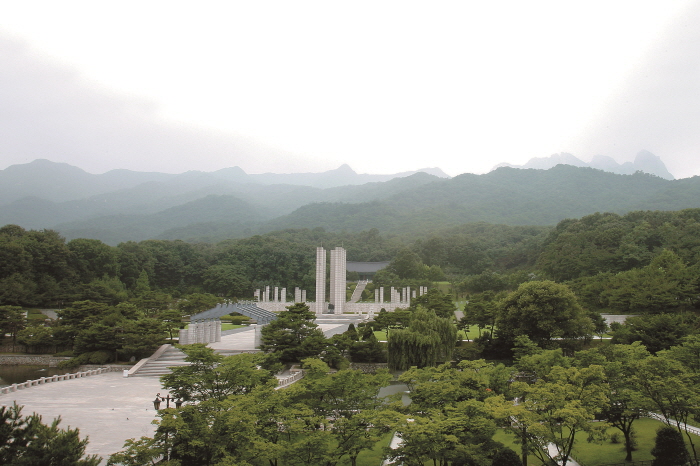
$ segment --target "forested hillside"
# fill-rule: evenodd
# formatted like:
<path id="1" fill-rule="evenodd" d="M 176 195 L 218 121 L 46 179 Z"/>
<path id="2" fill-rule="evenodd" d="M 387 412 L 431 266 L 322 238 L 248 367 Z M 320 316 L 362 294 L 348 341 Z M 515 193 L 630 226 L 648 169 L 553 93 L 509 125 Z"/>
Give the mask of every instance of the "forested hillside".
<path id="1" fill-rule="evenodd" d="M 293 184 L 261 184 L 260 179 L 233 168 L 212 173 L 192 172 L 172 175 L 123 172 L 91 175 L 69 166 L 54 167 L 49 161 L 0 172 L 0 181 L 6 180 L 0 192 L 0 224 L 15 224 L 27 229 L 54 229 L 67 238 L 94 238 L 114 246 L 121 242 L 157 239 L 215 242 L 288 229 L 323 228 L 327 231 L 361 232 L 376 228 L 381 234 L 411 235 L 417 238 L 467 223 L 484 222 L 511 225 L 554 225 L 565 218 L 577 218 L 598 212 L 626 213 L 637 210 L 676 210 L 700 207 L 700 178 L 669 180 L 639 172 L 632 175 L 618 175 L 594 169 L 560 165 L 548 170 L 501 168 L 484 175 L 465 174 L 449 179 L 422 172 L 389 180 L 339 186 L 330 181 L 342 182 L 342 171 L 324 174 L 326 181 L 315 186 Z M 268 177 L 267 182 L 284 181 L 284 177 Z M 54 178 L 49 177 L 53 167 L 58 171 Z"/>
<path id="2" fill-rule="evenodd" d="M 315 248 L 321 244 L 329 248 L 341 245 L 347 250 L 348 261 L 394 261 L 392 267 L 376 278 L 380 283 L 426 284 L 437 279 L 448 280 L 464 292 L 510 289 L 532 276 L 570 283 L 592 308 L 621 310 L 618 299 L 603 300 L 601 293 L 619 280 L 627 280 L 629 286 L 641 286 L 644 273 L 635 278 L 627 274 L 646 270 L 655 259 L 678 263 L 675 269 L 688 274 L 690 295 L 697 291 L 696 279 L 700 258 L 700 208 L 678 211 L 638 211 L 623 215 L 609 213 L 564 220 L 555 227 L 513 226 L 483 223 L 470 223 L 448 228 L 434 228 L 422 236 L 410 230 L 403 235 L 385 234 L 376 228 L 364 231 L 329 231 L 321 227 L 283 230 L 213 243 L 190 243 L 178 240 L 150 240 L 109 245 L 95 239 L 75 239 L 67 241 L 57 232 L 50 230 L 29 230 L 10 225 L 0 228 L 0 304 L 55 307 L 61 302 L 88 299 L 114 303 L 124 299 L 134 290 L 139 278 L 146 274 L 150 288 L 176 295 L 199 292 L 236 297 L 250 297 L 254 288 L 266 285 L 292 288 L 299 286 L 313 293 Z M 206 203 L 202 203 L 196 215 L 207 215 Z M 231 215 L 241 206 L 232 200 Z M 126 222 L 113 228 L 130 228 Z M 157 215 L 149 221 L 162 221 Z"/>

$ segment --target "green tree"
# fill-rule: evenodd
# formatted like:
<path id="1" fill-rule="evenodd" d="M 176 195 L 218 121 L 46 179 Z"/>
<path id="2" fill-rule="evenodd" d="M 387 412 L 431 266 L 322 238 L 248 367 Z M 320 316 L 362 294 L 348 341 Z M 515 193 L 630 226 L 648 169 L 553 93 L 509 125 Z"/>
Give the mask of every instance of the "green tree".
<path id="1" fill-rule="evenodd" d="M 219 298 L 211 294 L 205 293 L 194 293 L 182 297 L 177 303 L 177 307 L 182 315 L 193 315 L 214 308 L 219 302 Z"/>
<path id="2" fill-rule="evenodd" d="M 389 312 L 382 308 L 379 313 L 375 314 L 371 328 L 378 330 L 384 330 L 389 336 L 391 329 L 404 328 L 409 324 L 411 317 L 411 311 L 398 308 L 392 312 Z"/>
<path id="3" fill-rule="evenodd" d="M 394 370 L 405 370 L 413 366 L 421 367 L 432 366 L 438 363 L 451 360 L 457 339 L 457 331 L 451 319 L 438 317 L 434 312 L 418 308 L 412 315 L 408 328 L 393 331 L 390 335 L 388 341 L 388 366 Z"/>
<path id="4" fill-rule="evenodd" d="M 411 416 L 413 421 L 402 424 L 396 429 L 402 439 L 402 444 L 390 455 L 407 466 L 421 466 L 428 461 L 440 465 L 455 464 L 490 464 L 489 458 L 500 445 L 491 440 L 496 431 L 496 425 L 484 403 L 471 399 L 447 406 L 441 411 L 431 411 Z"/>
<path id="5" fill-rule="evenodd" d="M 182 316 L 180 311 L 176 309 L 168 309 L 163 311 L 158 315 L 158 319 L 162 322 L 162 325 L 168 333 L 170 341 L 173 341 L 173 332 L 182 328 Z"/>
<path id="6" fill-rule="evenodd" d="M 655 440 L 655 444 L 651 451 L 654 458 L 651 466 L 683 466 L 689 463 L 690 458 L 687 451 L 681 434 L 675 429 L 665 425 L 658 430 Z"/>
<path id="7" fill-rule="evenodd" d="M 422 262 L 418 254 L 407 248 L 403 248 L 396 256 L 387 267 L 388 271 L 394 274 L 401 279 L 417 279 L 422 278 L 423 266 Z"/>
<path id="8" fill-rule="evenodd" d="M 221 264 L 212 266 L 207 269 L 203 276 L 203 280 L 204 289 L 208 292 L 218 296 L 233 297 L 242 297 L 250 293 L 252 288 L 250 281 L 246 278 L 245 271 L 242 266 Z"/>
<path id="9" fill-rule="evenodd" d="M 384 346 L 379 342 L 374 334 L 372 334 L 364 341 L 353 342 L 350 347 L 348 352 L 353 362 L 379 363 L 387 361 L 387 355 Z"/>
<path id="10" fill-rule="evenodd" d="M 53 334 L 51 327 L 41 326 L 30 326 L 19 331 L 17 335 L 17 342 L 22 345 L 26 346 L 33 352 L 40 348 L 42 349 L 54 345 Z"/>
<path id="11" fill-rule="evenodd" d="M 371 449 L 383 434 L 387 433 L 396 421 L 397 415 L 386 407 L 382 399 L 378 397 L 380 388 L 388 385 L 391 379 L 389 372 L 385 370 L 370 374 L 355 370 L 343 370 L 330 374 L 327 366 L 318 361 L 304 360 L 305 365 L 308 369 L 307 374 L 302 380 L 288 389 L 292 398 L 305 404 L 314 411 L 319 418 L 324 420 L 324 430 L 329 430 L 338 447 L 332 453 L 337 463 L 346 454 L 350 460 L 351 465 L 356 466 L 358 455 L 361 451 Z"/>
<path id="12" fill-rule="evenodd" d="M 0 306 L 0 337 L 4 337 L 7 333 L 12 337 L 13 343 L 16 342 L 18 332 L 22 330 L 26 325 L 25 311 L 20 306 Z"/>
<path id="13" fill-rule="evenodd" d="M 667 313 L 692 307 L 692 300 L 697 294 L 697 277 L 674 252 L 665 249 L 646 266 L 619 273 L 612 277 L 610 285 L 601 295 L 601 300 L 606 303 L 608 308 L 614 312 L 621 313 Z"/>
<path id="14" fill-rule="evenodd" d="M 660 357 L 650 356 L 638 362 L 634 381 L 647 399 L 654 411 L 662 415 L 668 424 L 674 426 L 680 434 L 684 434 L 691 448 L 695 461 L 698 461 L 698 453 L 695 447 L 694 436 L 688 429 L 688 425 L 700 404 L 700 392 L 697 386 L 697 375 L 689 371 L 679 362 L 666 355 Z"/>
<path id="15" fill-rule="evenodd" d="M 116 248 L 111 247 L 95 239 L 90 239 L 81 238 L 72 240 L 67 243 L 67 247 L 70 252 L 69 262 L 82 283 L 88 283 L 94 280 L 104 277 L 115 277 L 118 270 L 118 264 L 117 260 L 118 256 Z"/>
<path id="16" fill-rule="evenodd" d="M 27 416 L 21 414 L 21 407 L 14 405 L 9 407 L 0 405 L 0 464 L 18 466 L 97 466 L 100 462 L 100 458 L 95 455 L 84 456 L 87 439 L 80 439 L 78 429 L 59 429 L 60 418 L 55 419 L 50 425 L 43 424 L 41 416 L 34 414 Z"/>
<path id="17" fill-rule="evenodd" d="M 605 376 L 602 366 L 592 366 L 579 369 L 574 367 L 566 368 L 555 366 L 545 378 L 539 378 L 533 385 L 518 381 L 513 383 L 513 392 L 525 400 L 518 406 L 501 398 L 500 406 L 496 399 L 492 400 L 491 405 L 495 415 L 504 419 L 515 419 L 527 435 L 527 443 L 536 447 L 528 449 L 545 464 L 556 463 L 565 466 L 569 460 L 577 433 L 586 432 L 591 439 L 601 439 L 604 434 L 606 425 L 592 422 L 596 415 L 608 402 L 609 387 L 605 382 Z M 550 442 L 557 447 L 557 453 L 551 455 L 547 446 Z"/>
<path id="18" fill-rule="evenodd" d="M 683 339 L 689 335 L 697 332 L 700 325 L 700 319 L 693 313 L 673 314 L 663 313 L 665 314 L 633 316 L 627 318 L 624 324 L 613 323 L 611 326 L 612 344 L 630 344 L 639 340 L 652 354 L 680 344 Z"/>
<path id="19" fill-rule="evenodd" d="M 649 403 L 635 381 L 637 361 L 645 359 L 650 353 L 638 342 L 631 345 L 609 345 L 576 354 L 577 362 L 583 365 L 598 364 L 603 366 L 608 384 L 610 388 L 608 404 L 602 409 L 601 413 L 606 421 L 622 432 L 625 439 L 626 461 L 632 461 L 632 454 L 634 450 L 633 427 L 634 422 L 647 413 L 649 408 Z"/>
<path id="20" fill-rule="evenodd" d="M 184 366 L 174 367 L 171 373 L 160 377 L 164 387 L 177 397 L 185 401 L 199 401 L 214 400 L 221 401 L 231 395 L 246 393 L 258 386 L 263 385 L 273 379 L 272 374 L 266 370 L 257 367 L 260 361 L 260 356 L 245 353 L 226 357 L 217 354 L 211 349 L 202 344 L 182 345 L 182 349 L 186 354 L 186 361 L 191 364 Z"/>
<path id="21" fill-rule="evenodd" d="M 296 303 L 283 312 L 279 314 L 277 319 L 264 326 L 261 331 L 262 335 L 262 341 L 261 350 L 267 353 L 274 353 L 273 355 L 279 362 L 289 362 L 300 361 L 305 358 L 319 356 L 326 347 L 327 343 L 322 331 L 318 329 L 318 325 L 314 323 L 315 315 L 305 303 Z"/>
<path id="22" fill-rule="evenodd" d="M 554 338 L 573 339 L 590 338 L 594 329 L 593 324 L 568 287 L 551 281 L 532 281 L 521 284 L 517 290 L 509 294 L 502 303 L 497 321 L 498 335 L 511 343 L 518 335 L 526 335 L 534 342 L 543 347 L 550 346 Z"/>
<path id="23" fill-rule="evenodd" d="M 419 307 L 435 312 L 436 315 L 443 318 L 453 318 L 456 308 L 451 295 L 445 294 L 437 288 L 428 289 L 428 292 L 411 300 L 409 310 L 414 311 Z"/>
<path id="24" fill-rule="evenodd" d="M 499 450 L 493 455 L 491 466 L 523 466 L 522 462 L 518 456 L 516 452 L 509 448 L 505 447 Z"/>

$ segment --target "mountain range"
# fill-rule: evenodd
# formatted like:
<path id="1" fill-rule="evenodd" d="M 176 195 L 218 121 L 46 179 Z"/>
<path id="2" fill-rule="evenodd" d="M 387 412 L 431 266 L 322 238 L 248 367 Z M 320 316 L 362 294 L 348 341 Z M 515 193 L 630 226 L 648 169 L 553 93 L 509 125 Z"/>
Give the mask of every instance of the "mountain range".
<path id="1" fill-rule="evenodd" d="M 527 169 L 549 169 L 560 164 L 564 164 L 579 167 L 588 167 L 618 174 L 632 174 L 638 171 L 655 175 L 668 180 L 673 180 L 674 176 L 668 171 L 665 165 L 659 157 L 646 150 L 642 150 L 636 156 L 633 162 L 627 162 L 620 164 L 611 157 L 600 155 L 594 156 L 590 162 L 585 162 L 569 153 L 564 153 L 554 154 L 548 157 L 538 157 L 530 159 L 525 165 L 514 165 L 506 163 L 500 164 L 493 168 L 507 167 Z"/>
<path id="2" fill-rule="evenodd" d="M 172 239 L 215 241 L 291 228 L 324 228 L 330 231 L 359 231 L 374 228 L 386 233 L 405 235 L 425 235 L 437 229 L 473 222 L 484 222 L 517 225 L 553 225 L 565 218 L 576 218 L 599 211 L 623 213 L 633 210 L 676 210 L 700 206 L 700 177 L 671 180 L 637 171 L 630 175 L 622 175 L 591 168 L 560 164 L 547 170 L 500 167 L 484 175 L 465 174 L 450 178 L 438 169 L 391 175 L 360 175 L 345 165 L 325 173 L 286 175 L 250 175 L 236 167 L 209 173 L 189 172 L 177 175 L 116 170 L 100 175 L 93 175 L 71 165 L 38 160 L 0 170 L 0 225 L 17 224 L 29 229 L 56 229 L 68 239 L 80 237 L 95 238 L 113 245 L 129 240 Z"/>

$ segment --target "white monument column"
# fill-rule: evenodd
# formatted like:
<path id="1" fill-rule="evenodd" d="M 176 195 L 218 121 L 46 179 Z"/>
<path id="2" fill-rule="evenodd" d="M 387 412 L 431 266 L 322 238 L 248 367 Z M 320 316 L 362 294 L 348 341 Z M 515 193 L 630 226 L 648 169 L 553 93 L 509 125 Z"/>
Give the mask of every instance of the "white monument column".
<path id="1" fill-rule="evenodd" d="M 323 314 L 325 309 L 326 295 L 326 250 L 322 247 L 317 247 L 316 252 L 316 291 L 315 295 L 316 299 L 315 308 L 315 313 L 318 315 Z"/>
<path id="2" fill-rule="evenodd" d="M 191 344 L 187 341 L 188 332 L 188 329 L 179 329 L 179 334 L 178 343 L 181 345 Z"/>
<path id="3" fill-rule="evenodd" d="M 347 299 L 346 294 L 346 251 L 341 247 L 337 247 L 331 251 L 330 266 L 331 267 L 330 288 L 330 303 L 334 305 L 334 314 L 343 314 L 344 309 L 344 305 Z"/>

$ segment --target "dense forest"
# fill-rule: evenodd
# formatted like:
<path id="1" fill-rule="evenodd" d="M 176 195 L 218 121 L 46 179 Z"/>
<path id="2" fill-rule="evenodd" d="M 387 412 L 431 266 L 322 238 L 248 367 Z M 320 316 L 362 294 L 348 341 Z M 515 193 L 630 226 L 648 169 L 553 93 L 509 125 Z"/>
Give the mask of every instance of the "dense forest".
<path id="1" fill-rule="evenodd" d="M 660 306 L 694 304 L 700 256 L 700 208 L 677 211 L 637 211 L 622 215 L 608 213 L 561 221 L 556 227 L 515 226 L 475 223 L 437 230 L 423 236 L 383 234 L 376 229 L 358 232 L 328 232 L 322 228 L 282 230 L 241 239 L 231 239 L 215 243 L 192 243 L 179 240 L 147 240 L 110 246 L 96 239 L 75 239 L 67 241 L 53 230 L 26 230 L 13 224 L 0 228 L 0 305 L 57 308 L 62 304 L 88 299 L 115 305 L 134 294 L 139 279 L 145 280 L 150 289 L 175 296 L 204 292 L 224 297 L 250 298 L 255 288 L 265 285 L 293 288 L 297 286 L 314 293 L 314 249 L 321 245 L 331 248 L 342 244 L 350 261 L 392 261 L 389 267 L 379 274 L 376 281 L 387 285 L 413 282 L 427 284 L 438 280 L 449 281 L 459 293 L 497 292 L 510 289 L 534 277 L 568 283 L 587 306 L 602 311 L 635 313 L 635 293 L 644 291 L 667 303 L 657 303 L 649 298 L 643 309 L 652 310 Z"/>
<path id="2" fill-rule="evenodd" d="M 201 377 L 220 376 L 215 385 L 240 392 L 192 404 L 163 416 L 156 437 L 131 444 L 112 458 L 113 464 L 143 464 L 133 459 L 167 453 L 184 461 L 192 454 L 189 432 L 167 424 L 180 416 L 216 416 L 200 425 L 198 435 L 227 439 L 217 429 L 238 429 L 253 445 L 268 444 L 272 456 L 264 461 L 251 457 L 259 448 L 213 443 L 216 453 L 203 446 L 204 453 L 246 460 L 255 465 L 282 457 L 302 465 L 304 439 L 324 437 L 324 449 L 316 445 L 305 453 L 327 455 L 321 464 L 338 464 L 371 448 L 386 432 L 399 431 L 405 443 L 391 454 L 405 463 L 503 465 L 503 454 L 519 465 L 518 455 L 493 438 L 499 430 L 519 436 L 521 455 L 528 453 L 523 441 L 538 447 L 529 451 L 545 462 L 566 460 L 575 453 L 576 433 L 598 443 L 623 433 L 620 445 L 629 460 L 639 446 L 636 436 L 652 436 L 645 417 L 650 410 L 666 417 L 673 430 L 657 434 L 657 447 L 666 435 L 691 437 L 684 425 L 697 415 L 697 402 L 700 271 L 700 208 L 675 211 L 636 211 L 625 214 L 601 213 L 561 221 L 554 227 L 497 225 L 480 222 L 439 229 L 422 236 L 387 234 L 374 229 L 359 232 L 291 229 L 213 243 L 161 240 L 131 241 L 112 246 L 95 239 L 65 239 L 54 230 L 27 230 L 13 224 L 0 228 L 0 330 L 29 347 L 50 344 L 75 357 L 68 364 L 98 363 L 146 356 L 182 325 L 184 316 L 207 308 L 224 298 L 251 298 L 253 289 L 263 285 L 305 288 L 313 293 L 315 247 L 343 245 L 349 260 L 390 262 L 375 278 L 374 285 L 411 286 L 440 283 L 468 301 L 463 319 L 454 322 L 454 299 L 434 286 L 407 309 L 379 313 L 374 320 L 327 339 L 313 323 L 314 313 L 299 303 L 263 329 L 263 354 L 231 359 L 201 353 L 192 371 L 202 369 Z M 377 390 L 388 383 L 388 374 L 366 377 L 347 369 L 349 362 L 388 362 L 390 368 L 407 371 L 399 378 L 410 387 L 412 405 L 377 405 Z M 329 415 L 316 402 L 349 385 L 354 377 L 363 401 L 322 430 L 317 425 Z M 240 420 L 232 414 L 248 403 L 259 404 L 262 398 L 278 397 L 279 418 L 271 438 L 253 417 Z M 274 391 L 267 381 L 283 364 L 304 360 L 309 376 L 285 391 Z M 60 319 L 49 328 L 33 324 L 21 329 L 21 311 L 39 307 L 56 308 Z M 347 452 L 334 443 L 349 431 L 337 429 L 353 418 L 361 422 L 352 439 L 370 423 L 375 430 Z M 189 386 L 174 373 L 169 387 L 186 399 L 197 401 Z M 630 314 L 625 324 L 604 325 L 600 312 Z M 469 343 L 461 342 L 457 332 L 477 326 L 481 335 Z M 594 344 L 593 335 L 609 332 L 612 344 Z M 282 425 L 297 430 L 285 440 L 275 434 Z M 301 343 L 290 347 L 288 334 L 296 328 Z M 557 460 L 545 446 L 554 443 L 561 452 Z M 385 332 L 388 344 L 380 345 L 374 332 Z M 524 403 L 513 405 L 511 398 L 524 397 Z M 352 400 L 344 391 L 337 400 Z M 369 421 L 358 414 L 378 416 Z M 589 422 L 596 416 L 607 423 Z M 240 377 L 254 377 L 241 385 Z M 455 433 L 455 422 L 465 428 Z M 205 351 L 194 347 L 187 354 Z"/>

